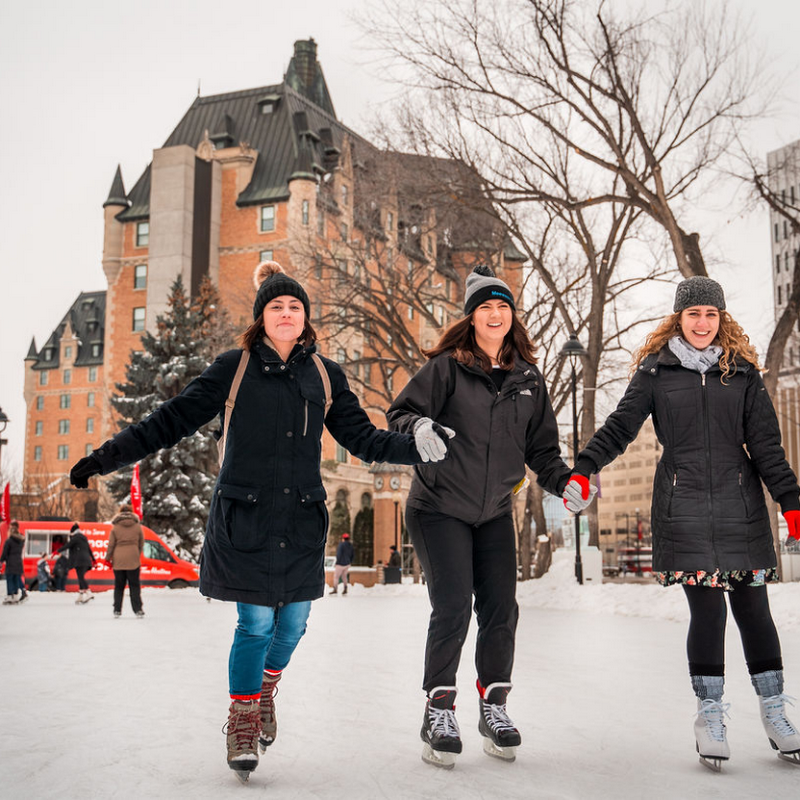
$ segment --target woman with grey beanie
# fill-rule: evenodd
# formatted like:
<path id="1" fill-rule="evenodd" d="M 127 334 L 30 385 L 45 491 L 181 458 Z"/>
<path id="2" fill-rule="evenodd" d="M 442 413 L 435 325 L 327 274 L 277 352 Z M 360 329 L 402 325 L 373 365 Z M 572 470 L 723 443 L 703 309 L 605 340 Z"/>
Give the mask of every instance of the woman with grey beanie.
<path id="1" fill-rule="evenodd" d="M 739 628 L 751 681 L 759 699 L 761 718 L 770 743 L 779 756 L 800 766 L 800 733 L 786 716 L 782 657 L 779 639 L 769 608 L 766 584 L 777 579 L 776 556 L 761 481 L 779 503 L 792 538 L 800 539 L 800 488 L 782 449 L 777 417 L 761 378 L 757 353 L 736 321 L 728 314 L 722 287 L 712 279 L 698 276 L 682 281 L 677 288 L 672 312 L 647 338 L 634 357 L 632 380 L 617 407 L 579 455 L 575 471 L 586 477 L 601 470 L 625 450 L 649 415 L 664 451 L 655 472 L 651 517 L 654 571 L 661 585 L 681 584 L 691 610 L 687 646 L 691 685 L 697 697 L 696 746 L 702 763 L 718 771 L 730 755 L 724 719 L 730 704 L 722 703 L 724 680 L 724 642 L 728 603 Z"/>
<path id="2" fill-rule="evenodd" d="M 516 545 L 511 498 L 524 479 L 526 465 L 536 473 L 541 486 L 560 497 L 571 475 L 560 454 L 557 424 L 527 331 L 516 315 L 514 295 L 489 267 L 479 266 L 467 277 L 463 319 L 450 326 L 433 349 L 424 352 L 429 360 L 410 381 L 386 414 L 392 429 L 408 432 L 420 430 L 433 420 L 458 434 L 451 442 L 449 457 L 434 469 L 418 464 L 407 501 L 406 522 L 416 553 L 424 569 L 432 610 L 428 631 L 423 684 L 427 696 L 422 727 L 423 759 L 436 766 L 451 768 L 463 747 L 455 714 L 456 674 L 474 603 L 478 626 L 475 658 L 479 709 L 479 727 L 487 754 L 512 761 L 522 737 L 506 711 L 506 701 L 510 691 L 518 613 L 516 598 Z"/>

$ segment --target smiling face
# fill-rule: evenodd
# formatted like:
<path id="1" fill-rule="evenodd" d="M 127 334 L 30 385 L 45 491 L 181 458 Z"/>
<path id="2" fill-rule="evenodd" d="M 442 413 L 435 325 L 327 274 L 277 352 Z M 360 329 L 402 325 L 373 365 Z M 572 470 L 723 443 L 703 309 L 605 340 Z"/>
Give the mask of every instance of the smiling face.
<path id="1" fill-rule="evenodd" d="M 504 340 L 511 328 L 512 323 L 513 311 L 508 303 L 504 301 L 493 299 L 480 304 L 473 313 L 472 321 L 474 326 L 476 343 L 489 356 L 496 358 Z"/>
<path id="2" fill-rule="evenodd" d="M 302 334 L 305 326 L 305 316 L 303 304 L 299 299 L 288 295 L 283 295 L 270 300 L 266 305 L 263 312 L 263 322 L 266 335 L 275 345 L 293 346 Z"/>
<path id="3" fill-rule="evenodd" d="M 682 311 L 679 322 L 682 334 L 685 341 L 698 350 L 704 349 L 713 343 L 719 330 L 720 320 L 720 312 L 715 306 L 692 306 Z"/>

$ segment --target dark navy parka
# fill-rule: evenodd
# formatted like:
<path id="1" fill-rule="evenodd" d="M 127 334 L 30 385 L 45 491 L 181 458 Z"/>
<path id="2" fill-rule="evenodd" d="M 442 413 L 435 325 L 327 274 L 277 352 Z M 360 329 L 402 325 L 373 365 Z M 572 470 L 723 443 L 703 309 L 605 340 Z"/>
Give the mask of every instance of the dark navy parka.
<path id="1" fill-rule="evenodd" d="M 643 359 L 617 407 L 579 455 L 576 470 L 587 475 L 600 470 L 624 451 L 648 416 L 652 415 L 656 435 L 664 449 L 655 472 L 651 516 L 653 543 L 653 568 L 658 571 L 720 571 L 763 569 L 777 565 L 761 480 L 784 511 L 800 508 L 800 487 L 783 451 L 777 417 L 759 372 L 748 362 L 737 362 L 735 372 L 724 380 L 718 363 L 704 374 L 685 368 L 667 346 Z"/>
<path id="2" fill-rule="evenodd" d="M 328 520 L 320 468 L 325 393 L 320 375 L 310 355 L 316 348 L 295 346 L 286 363 L 262 341 L 254 346 L 231 415 L 224 461 L 214 490 L 200 564 L 200 592 L 212 598 L 276 607 L 322 596 L 324 588 L 324 552 Z M 106 474 L 180 441 L 223 412 L 242 350 L 231 350 L 218 357 L 197 379 L 139 423 L 126 428 L 94 452 Z M 413 464 L 420 460 L 413 437 L 377 429 L 361 407 L 338 363 L 322 358 L 331 382 L 333 401 L 324 423 L 336 441 L 361 460 Z"/>

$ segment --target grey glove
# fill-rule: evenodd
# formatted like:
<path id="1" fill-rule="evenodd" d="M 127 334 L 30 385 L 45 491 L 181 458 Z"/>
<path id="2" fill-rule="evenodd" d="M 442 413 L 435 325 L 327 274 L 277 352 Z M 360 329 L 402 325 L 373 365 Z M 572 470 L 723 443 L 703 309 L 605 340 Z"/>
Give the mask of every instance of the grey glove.
<path id="1" fill-rule="evenodd" d="M 423 417 L 418 420 L 414 426 L 413 431 L 415 438 L 415 444 L 423 462 L 437 462 L 445 458 L 447 451 L 447 441 L 456 435 L 452 429 L 440 425 L 429 418 Z"/>
<path id="2" fill-rule="evenodd" d="M 589 483 L 588 479 L 584 475 L 573 474 L 569 480 L 562 494 L 565 507 L 574 514 L 580 513 L 590 505 L 597 493 L 597 488 Z"/>

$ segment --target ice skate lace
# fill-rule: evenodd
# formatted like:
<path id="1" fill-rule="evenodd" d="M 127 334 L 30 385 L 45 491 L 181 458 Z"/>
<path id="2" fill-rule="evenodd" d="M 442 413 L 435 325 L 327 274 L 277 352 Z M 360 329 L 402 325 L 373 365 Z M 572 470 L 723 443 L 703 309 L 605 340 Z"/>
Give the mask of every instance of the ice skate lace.
<path id="1" fill-rule="evenodd" d="M 797 730 L 785 715 L 785 704 L 794 705 L 793 702 L 796 698 L 783 694 L 773 696 L 764 698 L 763 700 L 765 711 L 765 716 L 767 720 L 781 737 L 788 737 L 798 734 Z"/>
<path id="2" fill-rule="evenodd" d="M 260 701 L 261 716 L 262 724 L 271 722 L 275 714 L 275 709 L 274 698 L 278 692 L 278 686 L 274 683 L 264 682 Z"/>
<path id="3" fill-rule="evenodd" d="M 258 705 L 254 703 L 251 707 L 241 711 L 234 711 L 221 730 L 227 735 L 233 738 L 233 750 L 237 751 L 254 749 L 255 743 L 259 733 L 260 726 L 259 709 Z"/>
<path id="4" fill-rule="evenodd" d="M 496 704 L 484 703 L 483 710 L 486 723 L 496 732 L 500 733 L 508 731 L 515 731 L 516 729 L 513 723 L 510 719 L 507 713 L 505 704 Z"/>
<path id="5" fill-rule="evenodd" d="M 430 706 L 428 711 L 430 722 L 431 734 L 437 734 L 444 737 L 456 737 L 460 738 L 460 730 L 455 715 L 455 709 L 440 709 Z"/>
<path id="6" fill-rule="evenodd" d="M 706 729 L 710 739 L 720 742 L 725 741 L 725 732 L 724 717 L 729 716 L 728 711 L 730 707 L 729 703 L 722 704 L 722 703 L 709 698 L 702 701 L 701 707 L 696 714 L 696 716 L 702 716 L 706 725 Z"/>

